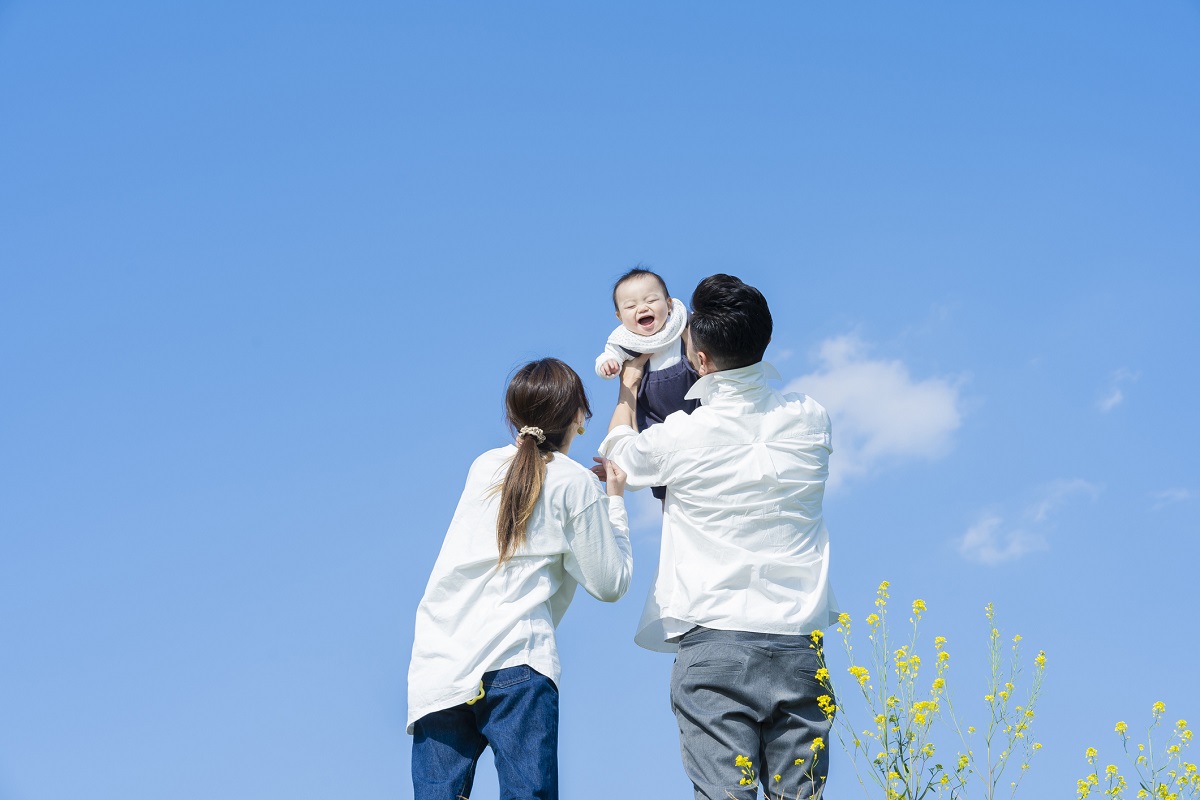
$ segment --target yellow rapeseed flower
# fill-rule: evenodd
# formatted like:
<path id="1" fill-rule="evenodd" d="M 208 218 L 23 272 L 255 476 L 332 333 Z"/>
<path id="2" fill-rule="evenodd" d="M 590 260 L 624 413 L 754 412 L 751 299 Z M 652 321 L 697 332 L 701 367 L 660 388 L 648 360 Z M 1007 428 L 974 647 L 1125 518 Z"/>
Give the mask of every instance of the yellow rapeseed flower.
<path id="1" fill-rule="evenodd" d="M 1086 758 L 1090 761 L 1094 759 L 1097 755 L 1097 751 L 1094 747 L 1089 747 L 1085 752 Z"/>
<path id="2" fill-rule="evenodd" d="M 1046 664 L 1046 657 L 1044 651 L 1039 651 L 1039 655 L 1035 657 L 1035 662 L 1039 668 L 1044 668 Z"/>
<path id="3" fill-rule="evenodd" d="M 880 619 L 878 615 L 872 613 L 866 618 L 866 622 L 873 627 L 879 623 Z"/>
<path id="4" fill-rule="evenodd" d="M 735 759 L 735 766 L 742 767 L 752 767 L 753 763 L 747 756 L 738 754 Z"/>
<path id="5" fill-rule="evenodd" d="M 1160 701 L 1155 702 L 1152 708 L 1152 713 L 1156 716 L 1160 716 L 1165 713 L 1165 704 Z"/>
<path id="6" fill-rule="evenodd" d="M 814 753 L 819 751 L 825 748 L 825 744 L 822 737 L 816 737 L 811 744 L 810 748 Z"/>
<path id="7" fill-rule="evenodd" d="M 848 670 L 856 679 L 860 686 L 864 685 L 869 680 L 870 674 L 866 668 L 856 665 L 848 668 Z"/>
<path id="8" fill-rule="evenodd" d="M 922 613 L 927 610 L 927 607 L 925 601 L 921 599 L 916 599 L 912 605 L 912 610 L 914 614 L 919 616 Z"/>
<path id="9" fill-rule="evenodd" d="M 1128 725 L 1123 721 L 1119 721 L 1115 726 L 1114 731 L 1124 735 L 1128 729 Z"/>
<path id="10" fill-rule="evenodd" d="M 844 612 L 839 614 L 838 623 L 845 626 L 849 626 L 852 620 L 849 614 Z"/>

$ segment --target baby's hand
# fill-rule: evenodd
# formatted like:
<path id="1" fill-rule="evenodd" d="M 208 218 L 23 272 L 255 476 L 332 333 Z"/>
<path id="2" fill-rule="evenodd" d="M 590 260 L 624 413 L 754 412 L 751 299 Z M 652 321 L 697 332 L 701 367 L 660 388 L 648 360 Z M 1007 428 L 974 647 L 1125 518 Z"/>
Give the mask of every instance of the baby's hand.
<path id="1" fill-rule="evenodd" d="M 602 373 L 606 378 L 610 378 L 618 374 L 621 370 L 621 366 L 619 362 L 614 359 L 610 359 L 603 364 L 601 368 Z"/>

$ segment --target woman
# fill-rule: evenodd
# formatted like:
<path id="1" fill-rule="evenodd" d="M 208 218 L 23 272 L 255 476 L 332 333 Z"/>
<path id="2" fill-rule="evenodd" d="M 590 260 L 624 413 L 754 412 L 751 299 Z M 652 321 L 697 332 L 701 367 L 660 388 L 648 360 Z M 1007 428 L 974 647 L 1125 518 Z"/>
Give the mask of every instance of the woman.
<path id="1" fill-rule="evenodd" d="M 547 358 L 524 365 L 512 378 L 506 392 L 506 415 L 517 443 L 487 452 L 475 459 L 418 610 L 409 680 L 408 732 L 414 735 L 412 770 L 416 800 L 451 800 L 469 796 L 477 761 L 487 744 L 493 748 L 502 798 L 557 798 L 558 660 L 554 633 L 578 585 L 601 601 L 616 602 L 628 588 L 633 566 L 623 494 L 626 475 L 612 462 L 603 461 L 608 497 L 591 471 L 566 457 L 573 440 L 592 413 L 579 376 L 560 360 Z"/>

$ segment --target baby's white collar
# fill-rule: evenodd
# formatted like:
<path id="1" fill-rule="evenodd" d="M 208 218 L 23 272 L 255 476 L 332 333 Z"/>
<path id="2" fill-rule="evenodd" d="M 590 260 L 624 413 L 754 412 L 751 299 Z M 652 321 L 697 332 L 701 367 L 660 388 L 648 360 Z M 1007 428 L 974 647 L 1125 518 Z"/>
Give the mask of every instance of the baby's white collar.
<path id="1" fill-rule="evenodd" d="M 644 336 L 634 333 L 623 326 L 618 326 L 608 338 L 609 343 L 640 354 L 657 352 L 677 342 L 686 326 L 687 314 L 686 308 L 680 300 L 672 298 L 672 306 L 670 314 L 663 328 L 655 334 Z"/>

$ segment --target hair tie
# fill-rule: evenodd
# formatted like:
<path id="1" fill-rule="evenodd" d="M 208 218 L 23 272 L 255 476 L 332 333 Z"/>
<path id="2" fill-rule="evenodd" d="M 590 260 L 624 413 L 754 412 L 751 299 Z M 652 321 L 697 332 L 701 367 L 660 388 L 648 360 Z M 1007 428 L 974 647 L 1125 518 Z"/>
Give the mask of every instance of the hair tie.
<path id="1" fill-rule="evenodd" d="M 519 433 L 519 437 L 523 436 L 530 435 L 536 438 L 539 445 L 545 442 L 545 438 L 546 438 L 542 429 L 532 426 L 525 426 L 520 429 Z"/>

